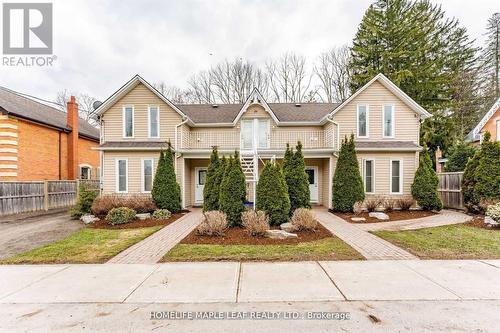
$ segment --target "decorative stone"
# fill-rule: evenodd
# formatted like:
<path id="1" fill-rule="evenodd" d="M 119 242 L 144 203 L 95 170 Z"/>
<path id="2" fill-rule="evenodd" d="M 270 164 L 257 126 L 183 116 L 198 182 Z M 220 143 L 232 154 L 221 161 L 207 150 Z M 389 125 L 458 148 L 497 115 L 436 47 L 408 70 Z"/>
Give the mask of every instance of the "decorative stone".
<path id="1" fill-rule="evenodd" d="M 280 225 L 281 230 L 283 230 L 290 233 L 291 232 L 296 231 L 295 227 L 291 224 L 293 223 L 286 222 L 288 223 L 284 223 Z"/>
<path id="2" fill-rule="evenodd" d="M 266 237 L 273 239 L 281 239 L 294 238 L 298 238 L 298 235 L 296 234 L 287 232 L 283 230 L 267 230 L 266 233 Z"/>
<path id="3" fill-rule="evenodd" d="M 352 217 L 351 220 L 355 222 L 361 222 L 366 221 L 366 218 L 362 217 Z"/>
<path id="4" fill-rule="evenodd" d="M 84 215 L 79 219 L 86 224 L 91 224 L 99 220 L 100 219 L 93 215 Z"/>
<path id="5" fill-rule="evenodd" d="M 389 220 L 389 216 L 387 214 L 380 212 L 370 212 L 369 215 L 369 217 L 378 218 L 376 219 L 383 220 Z"/>
<path id="6" fill-rule="evenodd" d="M 499 226 L 500 224 L 492 219 L 490 216 L 485 216 L 484 223 L 490 226 Z"/>
<path id="7" fill-rule="evenodd" d="M 140 220 L 145 220 L 151 218 L 151 214 L 149 213 L 139 213 L 141 214 L 136 214 L 136 218 Z"/>

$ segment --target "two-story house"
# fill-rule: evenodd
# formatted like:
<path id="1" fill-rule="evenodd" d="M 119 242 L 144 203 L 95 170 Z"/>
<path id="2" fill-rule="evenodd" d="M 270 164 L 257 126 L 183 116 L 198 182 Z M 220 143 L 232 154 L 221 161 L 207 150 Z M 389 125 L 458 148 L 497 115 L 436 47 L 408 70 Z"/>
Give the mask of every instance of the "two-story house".
<path id="1" fill-rule="evenodd" d="M 97 110 L 101 124 L 101 141 L 99 149 L 101 155 L 102 189 L 104 193 L 147 193 L 151 191 L 154 172 L 161 149 L 170 141 L 176 152 L 175 165 L 177 179 L 181 187 L 183 207 L 202 205 L 204 184 L 209 157 L 213 146 L 217 146 L 221 153 L 227 155 L 239 150 L 248 185 L 248 201 L 254 201 L 254 189 L 264 162 L 271 159 L 283 159 L 286 143 L 294 147 L 298 140 L 303 143 L 306 168 L 310 180 L 311 202 L 331 207 L 332 181 L 341 141 L 346 136 L 355 135 L 357 153 L 367 195 L 390 197 L 409 196 L 411 184 L 418 164 L 420 123 L 431 115 L 383 75 L 379 74 L 341 104 L 321 103 L 267 103 L 256 88 L 244 104 L 229 104 L 209 105 L 203 104 L 175 105 L 138 75 L 134 77 L 111 96 Z"/>

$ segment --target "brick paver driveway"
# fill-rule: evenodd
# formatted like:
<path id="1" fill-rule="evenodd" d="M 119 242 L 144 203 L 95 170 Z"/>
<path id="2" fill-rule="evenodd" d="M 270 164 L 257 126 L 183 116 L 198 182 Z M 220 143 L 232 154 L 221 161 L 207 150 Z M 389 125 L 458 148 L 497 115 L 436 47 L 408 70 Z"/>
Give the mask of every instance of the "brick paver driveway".
<path id="1" fill-rule="evenodd" d="M 71 220 L 67 212 L 48 215 L 28 217 L 23 219 L 12 220 L 8 221 L 4 220 L 0 221 L 0 259 L 6 258 L 21 252 L 27 251 L 50 243 L 57 240 L 64 238 L 84 227 L 78 220 Z"/>

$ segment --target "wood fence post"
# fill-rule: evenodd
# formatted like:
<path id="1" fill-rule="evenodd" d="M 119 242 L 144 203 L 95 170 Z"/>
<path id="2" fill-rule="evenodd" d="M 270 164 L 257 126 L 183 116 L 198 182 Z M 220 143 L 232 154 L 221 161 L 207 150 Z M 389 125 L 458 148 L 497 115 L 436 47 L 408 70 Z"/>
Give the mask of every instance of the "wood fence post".
<path id="1" fill-rule="evenodd" d="M 48 182 L 49 181 L 45 180 L 43 185 L 44 191 L 44 210 L 47 211 L 48 211 L 49 207 L 49 197 Z"/>

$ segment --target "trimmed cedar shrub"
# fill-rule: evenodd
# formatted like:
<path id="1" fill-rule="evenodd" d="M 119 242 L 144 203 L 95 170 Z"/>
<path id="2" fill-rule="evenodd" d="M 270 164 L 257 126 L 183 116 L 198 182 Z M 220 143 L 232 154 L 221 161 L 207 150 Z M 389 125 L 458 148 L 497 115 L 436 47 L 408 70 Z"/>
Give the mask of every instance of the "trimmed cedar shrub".
<path id="1" fill-rule="evenodd" d="M 268 215 L 271 225 L 278 225 L 287 222 L 290 209 L 290 199 L 289 199 L 287 186 L 280 166 L 275 163 L 270 162 L 266 162 L 259 179 L 256 190 L 257 199 L 256 204 L 256 210 L 263 211 Z"/>
<path id="2" fill-rule="evenodd" d="M 111 209 L 121 207 L 127 207 L 133 209 L 138 213 L 151 213 L 157 208 L 153 200 L 149 195 L 145 194 L 115 195 L 117 194 L 105 194 L 107 195 L 102 195 L 96 198 L 93 203 L 91 209 L 94 215 L 101 217 L 106 216 Z"/>
<path id="3" fill-rule="evenodd" d="M 363 183 L 360 173 L 358 161 L 356 155 L 355 149 L 354 134 L 352 134 L 349 140 L 346 136 L 342 142 L 342 143 L 333 179 L 332 192 L 332 204 L 333 210 L 343 212 L 352 212 L 355 203 L 362 202 L 365 198 Z"/>
<path id="4" fill-rule="evenodd" d="M 310 208 L 310 192 L 308 175 L 305 170 L 305 165 L 301 142 L 299 141 L 296 147 L 296 151 L 295 154 L 288 144 L 285 153 L 283 165 L 283 172 L 287 185 L 291 208 L 290 209 L 290 216 L 298 208 Z"/>
<path id="5" fill-rule="evenodd" d="M 500 142 L 495 141 L 495 142 L 490 141 L 491 136 L 489 132 L 487 132 L 481 145 L 481 152 L 479 162 L 474 172 L 475 185 L 473 192 L 473 197 L 478 201 L 495 201 L 500 200 Z"/>
<path id="6" fill-rule="evenodd" d="M 175 213 L 181 210 L 180 187 L 176 180 L 174 165 L 173 152 L 169 142 L 167 151 L 165 153 L 161 152 L 153 183 L 153 187 L 151 193 L 154 201 L 158 208 L 163 209 L 168 209 L 170 212 Z"/>
<path id="7" fill-rule="evenodd" d="M 110 224 L 114 225 L 119 224 L 123 224 L 128 223 L 135 219 L 136 211 L 132 209 L 125 207 L 117 207 L 119 208 L 114 208 L 108 213 L 106 217 L 106 221 Z"/>
<path id="8" fill-rule="evenodd" d="M 219 205 L 220 185 L 223 175 L 220 171 L 221 165 L 221 161 L 219 158 L 218 151 L 216 147 L 214 147 L 209 162 L 206 176 L 206 180 L 203 193 L 204 200 L 203 205 L 203 211 L 212 211 L 219 210 Z"/>
<path id="9" fill-rule="evenodd" d="M 220 187 L 219 204 L 220 210 L 226 214 L 228 222 L 230 226 L 236 226 L 241 225 L 241 213 L 245 211 L 246 189 L 245 177 L 240 162 L 238 152 L 235 152 L 235 156 L 230 158 L 227 162 L 224 162 L 225 166 L 225 170 Z"/>
<path id="10" fill-rule="evenodd" d="M 469 158 L 473 156 L 476 150 L 472 147 L 470 147 L 463 143 L 460 143 L 451 147 L 448 155 L 447 156 L 448 160 L 446 163 L 444 168 L 445 172 L 457 172 L 464 171 Z"/>
<path id="11" fill-rule="evenodd" d="M 84 182 L 79 183 L 79 189 L 77 202 L 76 207 L 72 209 L 70 213 L 72 218 L 79 218 L 87 214 L 91 213 L 91 208 L 95 199 L 99 195 L 99 191 L 93 188 Z"/>
<path id="12" fill-rule="evenodd" d="M 441 210 L 443 205 L 437 190 L 439 182 L 437 175 L 433 167 L 427 148 L 424 145 L 424 149 L 420 155 L 419 166 L 415 174 L 413 183 L 411 187 L 412 196 L 417 202 L 417 204 L 425 210 Z"/>

